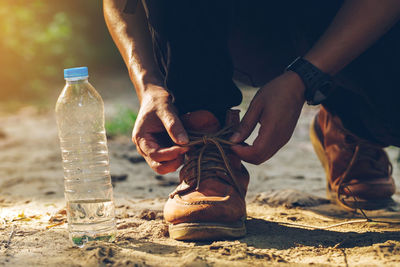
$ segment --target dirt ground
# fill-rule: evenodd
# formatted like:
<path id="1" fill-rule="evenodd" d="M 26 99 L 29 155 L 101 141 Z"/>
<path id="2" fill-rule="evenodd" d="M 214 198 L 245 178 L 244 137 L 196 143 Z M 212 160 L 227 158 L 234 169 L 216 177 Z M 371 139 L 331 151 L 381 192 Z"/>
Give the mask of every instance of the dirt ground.
<path id="1" fill-rule="evenodd" d="M 178 173 L 161 176 L 154 174 L 137 153 L 129 138 L 122 136 L 109 140 L 111 170 L 114 180 L 114 191 L 118 230 L 117 241 L 111 244 L 89 243 L 82 249 L 72 247 L 68 240 L 63 191 L 63 175 L 54 114 L 50 111 L 42 111 L 28 106 L 13 114 L 0 112 L 0 265 L 9 266 L 288 266 L 296 265 L 333 266 L 400 266 L 400 224 L 365 222 L 352 223 L 324 229 L 333 224 L 358 220 L 362 216 L 341 210 L 325 199 L 325 182 L 324 173 L 308 139 L 308 126 L 317 109 L 305 107 L 292 139 L 274 158 L 259 166 L 246 165 L 250 172 L 251 178 L 247 200 L 248 205 L 247 236 L 238 240 L 211 242 L 179 242 L 168 238 L 167 224 L 163 221 L 162 210 L 166 198 L 178 183 Z M 118 106 L 128 106 L 137 110 L 137 100 L 130 90 L 131 85 L 124 74 L 115 79 L 94 83 L 105 99 L 107 116 L 111 116 Z M 393 221 L 400 221 L 399 205 L 383 210 L 367 213 L 370 217 Z M 244 110 L 255 91 L 247 88 L 244 92 L 245 100 L 240 109 Z M 393 161 L 397 157 L 398 149 L 389 147 L 388 151 Z M 400 186 L 399 167 L 394 163 L 394 177 Z M 400 192 L 393 198 L 400 203 Z"/>

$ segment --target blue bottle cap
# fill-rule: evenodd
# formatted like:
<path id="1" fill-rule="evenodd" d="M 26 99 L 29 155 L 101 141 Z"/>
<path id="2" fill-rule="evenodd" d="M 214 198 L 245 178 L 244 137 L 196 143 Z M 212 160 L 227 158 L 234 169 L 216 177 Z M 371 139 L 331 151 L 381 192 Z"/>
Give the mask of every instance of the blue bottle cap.
<path id="1" fill-rule="evenodd" d="M 75 67 L 77 68 L 72 68 L 64 69 L 64 78 L 73 78 L 84 77 L 88 77 L 88 68 L 86 67 Z"/>

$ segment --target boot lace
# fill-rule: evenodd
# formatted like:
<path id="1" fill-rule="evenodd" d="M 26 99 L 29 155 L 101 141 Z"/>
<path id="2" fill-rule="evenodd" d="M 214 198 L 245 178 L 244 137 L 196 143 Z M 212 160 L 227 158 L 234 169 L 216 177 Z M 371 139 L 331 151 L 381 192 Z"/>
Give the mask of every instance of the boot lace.
<path id="1" fill-rule="evenodd" d="M 219 171 L 224 173 L 231 178 L 228 180 L 221 178 L 220 179 L 227 183 L 231 184 L 243 198 L 245 195 L 230 165 L 226 152 L 230 150 L 230 146 L 236 144 L 229 141 L 228 140 L 231 134 L 233 133 L 232 126 L 228 126 L 213 134 L 205 134 L 192 131 L 188 131 L 190 143 L 183 145 L 192 148 L 189 152 L 188 160 L 185 164 L 184 169 L 185 167 L 189 174 L 191 169 L 196 169 L 195 174 L 184 178 L 184 181 L 190 186 L 182 190 L 176 190 L 169 196 L 172 197 L 179 193 L 184 193 L 192 190 L 193 189 L 198 190 L 201 182 L 208 178 L 212 178 L 216 177 L 215 172 Z"/>
<path id="2" fill-rule="evenodd" d="M 373 144 L 367 141 L 362 140 L 358 140 L 350 135 L 346 135 L 346 141 L 354 151 L 353 155 L 346 169 L 341 176 L 338 181 L 338 189 L 336 193 L 336 197 L 340 205 L 344 208 L 354 212 L 358 209 L 354 208 L 347 204 L 345 200 L 346 198 L 343 193 L 345 189 L 348 191 L 356 203 L 358 202 L 356 197 L 349 187 L 349 182 L 351 177 L 350 174 L 357 161 L 366 160 L 370 161 L 372 166 L 379 171 L 385 172 L 387 171 L 391 176 L 393 168 L 389 160 L 387 155 L 383 150 L 382 155 L 385 159 L 389 166 L 388 170 L 384 170 L 378 164 L 374 164 L 381 153 L 377 151 L 382 150 L 381 146 Z M 364 212 L 361 208 L 358 208 L 362 214 L 366 216 Z"/>

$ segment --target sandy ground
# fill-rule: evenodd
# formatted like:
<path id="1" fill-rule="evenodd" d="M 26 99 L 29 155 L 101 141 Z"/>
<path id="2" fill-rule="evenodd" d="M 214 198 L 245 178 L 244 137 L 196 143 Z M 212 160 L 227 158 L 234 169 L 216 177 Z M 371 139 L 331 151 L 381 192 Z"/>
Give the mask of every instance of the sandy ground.
<path id="1" fill-rule="evenodd" d="M 111 171 L 114 178 L 114 190 L 118 229 L 117 241 L 111 244 L 90 243 L 81 249 L 72 247 L 69 243 L 65 221 L 65 204 L 63 196 L 63 176 L 55 122 L 53 112 L 40 112 L 35 108 L 27 107 L 14 114 L 0 113 L 0 265 L 11 266 L 210 266 L 287 266 L 295 265 L 334 266 L 400 266 L 400 224 L 393 224 L 369 222 L 346 224 L 326 229 L 321 229 L 334 224 L 359 219 L 360 215 L 344 211 L 325 200 L 325 182 L 324 173 L 314 153 L 308 138 L 309 122 L 318 110 L 306 107 L 303 112 L 297 128 L 290 142 L 271 160 L 259 166 L 247 166 L 252 176 L 247 199 L 248 207 L 247 236 L 239 240 L 212 242 L 179 242 L 168 238 L 167 224 L 163 221 L 162 208 L 167 196 L 178 183 L 177 173 L 159 176 L 151 171 L 136 152 L 128 137 L 119 137 L 109 140 Z M 130 89 L 130 81 L 123 76 L 116 79 L 94 83 L 105 99 L 107 115 L 112 115 L 118 105 L 137 109 L 137 101 Z M 388 220 L 400 220 L 399 206 L 395 206 L 390 209 L 367 213 L 372 217 Z M 256 91 L 246 89 L 242 111 Z M 393 160 L 397 155 L 398 150 L 391 147 L 388 151 Z M 394 173 L 398 186 L 400 174 L 395 164 Z M 400 194 L 396 193 L 395 200 L 400 203 Z M 313 229 L 309 225 L 322 228 Z"/>

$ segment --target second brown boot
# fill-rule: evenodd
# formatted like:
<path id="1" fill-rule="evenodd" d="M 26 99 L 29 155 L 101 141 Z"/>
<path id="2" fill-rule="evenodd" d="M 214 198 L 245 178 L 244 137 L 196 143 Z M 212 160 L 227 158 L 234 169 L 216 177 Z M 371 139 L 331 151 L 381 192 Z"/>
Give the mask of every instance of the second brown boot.
<path id="1" fill-rule="evenodd" d="M 208 111 L 198 111 L 186 114 L 182 117 L 182 121 L 190 137 L 190 149 L 186 156 L 184 165 L 180 172 L 180 185 L 171 194 L 164 208 L 164 218 L 169 224 L 169 231 L 170 237 L 179 240 L 212 240 L 236 238 L 244 236 L 246 232 L 245 224 L 246 210 L 245 197 L 249 180 L 249 174 L 237 156 L 230 151 L 229 139 L 233 127 L 239 123 L 239 112 L 230 110 L 227 115 L 226 125 L 222 128 L 216 117 Z"/>
<path id="2" fill-rule="evenodd" d="M 322 106 L 320 111 L 314 119 L 310 129 L 310 137 L 315 150 L 325 170 L 327 178 L 328 197 L 335 201 L 344 208 L 353 210 L 358 208 L 365 209 L 378 209 L 386 206 L 393 202 L 391 197 L 395 192 L 395 185 L 392 176 L 392 167 L 387 155 L 381 146 L 360 138 L 351 133 L 344 128 L 339 118 L 331 114 Z"/>

